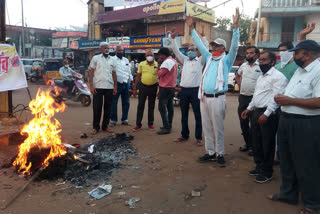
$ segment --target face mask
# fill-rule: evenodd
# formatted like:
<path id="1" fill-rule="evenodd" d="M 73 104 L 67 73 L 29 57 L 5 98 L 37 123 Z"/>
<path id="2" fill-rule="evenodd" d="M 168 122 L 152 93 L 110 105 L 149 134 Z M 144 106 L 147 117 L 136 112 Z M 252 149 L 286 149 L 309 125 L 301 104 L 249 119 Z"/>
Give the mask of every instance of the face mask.
<path id="1" fill-rule="evenodd" d="M 122 59 L 123 55 L 123 53 L 116 53 L 117 57 L 120 59 Z"/>
<path id="2" fill-rule="evenodd" d="M 109 52 L 110 57 L 111 56 L 115 56 L 115 52 Z"/>
<path id="3" fill-rule="evenodd" d="M 148 62 L 152 62 L 154 60 L 153 56 L 147 56 L 146 58 Z"/>
<path id="4" fill-rule="evenodd" d="M 270 64 L 260 64 L 259 66 L 261 71 L 262 71 L 263 74 L 267 73 L 272 67 Z"/>
<path id="5" fill-rule="evenodd" d="M 109 55 L 108 53 L 103 53 L 103 55 L 106 59 Z"/>
<path id="6" fill-rule="evenodd" d="M 187 55 L 190 59 L 194 59 L 196 56 L 196 52 L 192 51 L 188 51 L 187 54 Z"/>
<path id="7" fill-rule="evenodd" d="M 294 59 L 295 63 L 300 67 L 303 68 L 304 63 L 305 62 L 301 60 L 301 58 L 304 58 L 302 57 L 299 59 Z"/>
<path id="8" fill-rule="evenodd" d="M 68 65 L 63 66 L 66 68 L 67 68 L 70 66 Z"/>
<path id="9" fill-rule="evenodd" d="M 212 56 L 214 57 L 221 56 L 221 54 L 223 53 L 219 52 L 215 51 L 217 52 L 212 52 Z"/>
<path id="10" fill-rule="evenodd" d="M 254 62 L 254 59 L 252 58 L 246 58 L 246 61 L 250 63 Z"/>
<path id="11" fill-rule="evenodd" d="M 280 51 L 280 58 L 281 64 L 281 68 L 285 67 L 285 65 L 287 65 L 292 58 L 293 56 L 293 52 L 285 51 Z"/>

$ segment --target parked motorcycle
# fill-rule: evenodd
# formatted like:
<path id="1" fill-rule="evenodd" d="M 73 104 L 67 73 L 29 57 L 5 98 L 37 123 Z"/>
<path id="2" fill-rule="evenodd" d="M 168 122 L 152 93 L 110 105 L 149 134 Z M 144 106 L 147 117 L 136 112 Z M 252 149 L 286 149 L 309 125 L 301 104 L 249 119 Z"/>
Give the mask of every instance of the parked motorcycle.
<path id="1" fill-rule="evenodd" d="M 29 78 L 32 83 L 36 83 L 45 78 L 42 76 L 44 76 L 43 71 L 39 69 L 34 69 L 36 70 L 32 70 Z"/>
<path id="2" fill-rule="evenodd" d="M 64 101 L 64 99 L 68 99 L 73 101 L 76 102 L 80 102 L 84 106 L 89 106 L 91 103 L 91 94 L 89 89 L 87 85 L 83 82 L 82 78 L 83 76 L 82 75 L 77 73 L 73 75 L 74 87 L 73 85 L 72 94 L 70 97 L 67 93 L 68 87 L 63 84 L 63 80 L 58 80 L 54 79 L 50 82 L 51 86 L 55 88 L 55 89 L 51 91 L 51 95 L 55 100 L 58 104 Z"/>

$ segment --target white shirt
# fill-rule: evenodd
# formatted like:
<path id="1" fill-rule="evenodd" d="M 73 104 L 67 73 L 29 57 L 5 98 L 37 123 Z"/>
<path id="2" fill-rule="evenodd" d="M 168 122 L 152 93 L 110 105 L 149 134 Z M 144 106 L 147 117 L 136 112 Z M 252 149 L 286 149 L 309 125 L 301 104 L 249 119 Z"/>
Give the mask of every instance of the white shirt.
<path id="1" fill-rule="evenodd" d="M 113 57 L 109 56 L 106 58 L 102 55 L 104 54 L 100 54 L 95 56 L 94 56 L 91 61 L 89 67 L 94 69 L 93 84 L 94 88 L 103 89 L 113 89 L 114 87 L 114 83 L 112 75 L 112 72 L 115 71 L 115 67 L 116 65 Z"/>
<path id="2" fill-rule="evenodd" d="M 274 101 L 274 96 L 278 94 L 283 94 L 288 83 L 288 81 L 286 77 L 279 71 L 272 67 L 268 72 L 263 75 L 263 74 L 258 78 L 254 93 L 252 100 L 247 108 L 247 109 L 251 111 L 255 108 L 267 108 L 264 114 L 268 117 L 279 107 L 277 103 Z"/>
<path id="3" fill-rule="evenodd" d="M 299 67 L 292 77 L 285 91 L 284 95 L 294 98 L 310 99 L 311 98 L 320 98 L 320 63 L 318 59 L 316 59 L 305 68 Z M 309 109 L 296 106 L 281 106 L 281 110 L 287 113 L 306 115 L 320 115 L 320 109 Z"/>
<path id="4" fill-rule="evenodd" d="M 122 83 L 127 83 L 132 81 L 133 79 L 133 78 L 129 64 L 129 60 L 125 57 L 121 57 L 123 58 L 121 59 L 116 56 L 114 56 L 115 62 L 116 62 L 116 66 L 117 82 Z"/>
<path id="5" fill-rule="evenodd" d="M 257 80 L 262 73 L 259 67 L 259 64 L 256 60 L 252 66 L 247 62 L 241 65 L 237 72 L 240 76 L 241 74 L 241 85 L 240 94 L 247 96 L 252 96 L 254 93 L 255 88 Z"/>
<path id="6" fill-rule="evenodd" d="M 59 72 L 63 80 L 71 80 L 73 79 L 68 76 L 71 76 L 76 73 L 77 72 L 75 72 L 69 67 L 67 67 L 67 68 L 63 66 L 63 68 L 62 66 L 59 70 Z"/>

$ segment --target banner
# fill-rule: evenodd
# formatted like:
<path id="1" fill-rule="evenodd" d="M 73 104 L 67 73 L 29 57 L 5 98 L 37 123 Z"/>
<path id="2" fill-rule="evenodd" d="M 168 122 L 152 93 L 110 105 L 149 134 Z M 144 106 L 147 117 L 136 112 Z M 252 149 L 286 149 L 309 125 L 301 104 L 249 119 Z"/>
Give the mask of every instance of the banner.
<path id="1" fill-rule="evenodd" d="M 210 9 L 203 6 L 197 5 L 199 4 L 195 4 L 188 2 L 187 3 L 187 15 L 190 16 L 195 17 L 207 22 L 214 23 L 215 23 L 215 20 L 214 11 Z"/>
<path id="2" fill-rule="evenodd" d="M 52 48 L 56 49 L 67 48 L 68 48 L 68 38 L 53 38 L 52 41 Z"/>
<path id="3" fill-rule="evenodd" d="M 16 47 L 11 45 L 5 44 L 0 44 L 0 92 L 3 91 L 14 90 L 23 88 L 28 87 L 24 69 L 22 62 L 19 57 L 16 50 Z"/>
<path id="4" fill-rule="evenodd" d="M 156 2 L 171 1 L 169 0 L 104 0 L 104 7 L 108 7 L 125 6 L 134 6 L 148 4 Z"/>
<path id="5" fill-rule="evenodd" d="M 158 15 L 168 14 L 177 13 L 181 13 L 185 12 L 185 0 L 176 0 L 174 1 L 166 2 L 162 2 L 161 1 L 159 10 Z"/>
<path id="6" fill-rule="evenodd" d="M 130 37 L 130 48 L 161 48 L 163 45 L 163 41 L 164 35 L 155 35 L 151 36 L 136 36 Z"/>

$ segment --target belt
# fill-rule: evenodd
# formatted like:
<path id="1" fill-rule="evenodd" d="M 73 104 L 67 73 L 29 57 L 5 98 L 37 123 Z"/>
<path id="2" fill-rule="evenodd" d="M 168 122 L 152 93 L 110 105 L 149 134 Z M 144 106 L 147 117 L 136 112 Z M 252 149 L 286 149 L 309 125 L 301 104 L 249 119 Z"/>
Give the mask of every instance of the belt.
<path id="1" fill-rule="evenodd" d="M 141 85 L 144 87 L 150 88 L 155 87 L 159 86 L 158 85 L 158 83 L 156 83 L 152 85 L 148 85 L 144 84 L 141 82 Z"/>
<path id="2" fill-rule="evenodd" d="M 259 108 L 254 107 L 253 110 L 257 111 L 262 112 L 266 111 L 267 107 Z"/>
<path id="3" fill-rule="evenodd" d="M 204 93 L 204 97 L 205 96 L 210 98 L 215 97 L 215 98 L 226 94 L 223 92 L 222 93 L 212 94 L 208 94 Z"/>
<path id="4" fill-rule="evenodd" d="M 320 115 L 306 115 L 294 114 L 283 112 L 281 112 L 281 116 L 285 117 L 286 118 L 301 119 L 311 119 L 320 118 Z"/>

